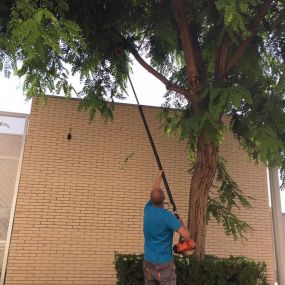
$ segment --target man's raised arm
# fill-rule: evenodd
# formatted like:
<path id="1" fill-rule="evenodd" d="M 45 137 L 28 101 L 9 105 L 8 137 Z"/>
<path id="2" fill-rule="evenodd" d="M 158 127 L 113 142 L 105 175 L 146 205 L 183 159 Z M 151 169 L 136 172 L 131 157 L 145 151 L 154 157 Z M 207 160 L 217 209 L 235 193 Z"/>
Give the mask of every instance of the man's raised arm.
<path id="1" fill-rule="evenodd" d="M 189 240 L 190 238 L 190 234 L 189 230 L 185 225 L 182 219 L 179 216 L 179 220 L 181 224 L 181 226 L 177 231 L 184 240 Z"/>
<path id="2" fill-rule="evenodd" d="M 157 176 L 154 184 L 152 188 L 152 190 L 159 188 L 160 188 L 161 183 L 162 179 L 163 171 L 162 169 L 161 172 L 160 170 Z"/>

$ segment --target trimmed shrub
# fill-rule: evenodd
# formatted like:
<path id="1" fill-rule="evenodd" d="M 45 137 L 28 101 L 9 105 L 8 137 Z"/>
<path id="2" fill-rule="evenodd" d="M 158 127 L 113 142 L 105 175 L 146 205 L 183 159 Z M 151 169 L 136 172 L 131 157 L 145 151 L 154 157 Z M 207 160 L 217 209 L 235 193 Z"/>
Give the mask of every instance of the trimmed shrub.
<path id="1" fill-rule="evenodd" d="M 206 256 L 205 260 L 200 262 L 196 260 L 193 256 L 187 257 L 175 256 L 175 260 L 177 277 L 177 285 L 268 285 L 266 269 L 266 264 L 263 262 L 259 262 L 243 257 L 220 258 L 215 256 Z M 115 254 L 115 266 L 117 274 L 117 285 L 143 285 L 143 273 L 142 269 L 143 263 L 143 255 L 119 254 Z"/>

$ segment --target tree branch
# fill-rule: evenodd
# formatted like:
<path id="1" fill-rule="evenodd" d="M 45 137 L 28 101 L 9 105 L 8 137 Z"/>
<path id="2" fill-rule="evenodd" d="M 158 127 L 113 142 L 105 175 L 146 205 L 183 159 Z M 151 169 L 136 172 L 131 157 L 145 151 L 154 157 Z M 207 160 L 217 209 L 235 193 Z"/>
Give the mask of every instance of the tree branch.
<path id="1" fill-rule="evenodd" d="M 190 89 L 186 89 L 177 85 L 176 85 L 171 82 L 165 77 L 151 66 L 142 58 L 136 50 L 132 48 L 130 51 L 131 53 L 142 67 L 143 67 L 154 76 L 159 80 L 165 85 L 167 90 L 176 92 L 177 93 L 184 95 L 186 98 L 186 99 L 190 99 L 191 90 Z"/>
<path id="2" fill-rule="evenodd" d="M 262 5 L 258 11 L 250 26 L 249 30 L 251 34 L 242 42 L 237 50 L 236 50 L 228 64 L 226 69 L 227 73 L 236 65 L 241 57 L 242 57 L 250 43 L 252 39 L 256 34 L 263 17 L 265 16 L 269 9 L 273 1 L 274 0 L 264 0 L 263 4 Z"/>
<path id="3" fill-rule="evenodd" d="M 224 34 L 222 38 L 221 42 L 217 50 L 216 55 L 215 77 L 215 80 L 220 81 L 221 81 L 225 80 L 226 74 L 227 59 L 229 44 L 229 40 L 228 36 Z M 222 31 L 223 33 L 225 32 L 223 31 Z"/>
<path id="4" fill-rule="evenodd" d="M 203 65 L 201 61 L 200 63 L 199 44 L 194 30 L 193 32 L 191 25 L 189 25 L 185 12 L 185 4 L 184 0 L 173 0 L 173 3 L 175 11 L 176 19 L 178 26 L 186 65 L 186 72 L 189 83 L 192 87 L 193 93 L 191 97 L 191 101 L 194 108 L 195 109 L 198 103 L 199 97 L 199 91 L 201 91 L 202 84 L 201 83 L 201 78 L 202 74 L 201 73 L 202 68 L 199 64 Z"/>

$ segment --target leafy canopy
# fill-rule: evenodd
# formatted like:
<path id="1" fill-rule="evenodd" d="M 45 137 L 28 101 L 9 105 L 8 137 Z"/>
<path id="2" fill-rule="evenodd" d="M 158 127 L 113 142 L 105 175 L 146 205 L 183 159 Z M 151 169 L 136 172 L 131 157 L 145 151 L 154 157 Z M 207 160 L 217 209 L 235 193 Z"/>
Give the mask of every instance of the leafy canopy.
<path id="1" fill-rule="evenodd" d="M 79 74 L 84 87 L 76 94 L 82 98 L 81 107 L 90 110 L 91 119 L 98 110 L 105 119 L 112 118 L 112 106 L 107 102 L 113 102 L 114 98 L 123 96 L 128 74 L 131 70 L 131 63 L 134 59 L 165 84 L 167 91 L 165 95 L 165 110 L 161 115 L 165 122 L 165 130 L 169 133 L 179 133 L 181 138 L 187 140 L 190 151 L 194 157 L 202 128 L 217 145 L 221 144 L 226 127 L 221 119 L 225 115 L 230 115 L 231 123 L 229 127 L 239 140 L 241 145 L 256 162 L 261 161 L 267 165 L 280 167 L 284 186 L 285 180 L 285 89 L 284 70 L 285 48 L 285 0 L 218 0 L 214 1 L 198 0 L 186 0 L 185 5 L 188 24 L 192 26 L 192 34 L 197 38 L 195 58 L 201 62 L 201 87 L 198 105 L 194 108 L 188 92 L 193 87 L 187 78 L 187 64 L 173 7 L 175 0 L 87 0 L 83 1 L 71 0 L 2 0 L 0 4 L 0 68 L 8 77 L 12 71 L 24 79 L 24 91 L 27 97 L 64 93 L 69 98 L 74 89 L 68 78 L 70 65 L 72 74 Z M 217 217 L 218 210 L 222 216 L 232 208 L 221 195 L 219 200 L 209 200 L 210 215 Z M 231 184 L 236 198 L 248 206 L 240 196 L 236 186 L 231 182 L 222 165 L 218 164 L 217 176 Z M 170 105 L 176 107 L 179 112 L 169 110 Z M 235 227 L 233 232 L 240 234 Z"/>

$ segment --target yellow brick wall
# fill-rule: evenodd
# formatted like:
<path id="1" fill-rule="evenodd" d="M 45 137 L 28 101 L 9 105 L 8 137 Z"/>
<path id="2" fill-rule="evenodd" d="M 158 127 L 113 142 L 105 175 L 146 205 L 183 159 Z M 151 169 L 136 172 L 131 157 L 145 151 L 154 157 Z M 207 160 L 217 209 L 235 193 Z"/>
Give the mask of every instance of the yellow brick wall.
<path id="1" fill-rule="evenodd" d="M 157 167 L 140 118 L 136 107 L 131 105 L 117 104 L 114 116 L 114 121 L 106 124 L 98 117 L 89 125 L 87 113 L 77 111 L 78 100 L 67 101 L 57 98 L 50 98 L 47 106 L 33 104 L 25 149 L 7 271 L 6 284 L 43 284 L 112 285 L 116 283 L 113 261 L 115 252 L 128 253 L 141 253 L 143 249 L 142 218 L 143 208 L 149 196 L 149 191 L 157 173 Z M 243 244 L 225 236 L 220 226 L 212 222 L 207 230 L 207 252 L 223 256 L 236 255 L 245 255 L 254 259 L 266 261 L 272 285 L 274 274 L 270 217 L 267 192 L 266 169 L 249 161 L 231 135 L 227 133 L 222 152 L 228 163 L 231 172 L 243 191 L 255 198 L 252 211 L 242 211 L 240 217 L 248 221 L 256 230 L 248 236 L 248 242 Z M 187 206 L 190 177 L 187 171 L 189 167 L 185 153 L 185 144 L 165 136 L 156 117 L 158 108 L 146 107 L 145 111 L 181 215 L 185 218 Z M 70 127 L 72 131 L 72 141 L 65 139 Z M 132 154 L 125 169 L 124 159 Z"/>

